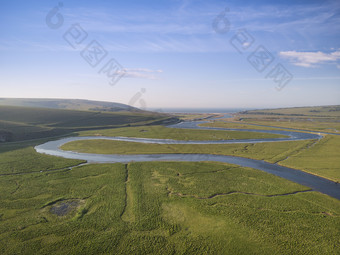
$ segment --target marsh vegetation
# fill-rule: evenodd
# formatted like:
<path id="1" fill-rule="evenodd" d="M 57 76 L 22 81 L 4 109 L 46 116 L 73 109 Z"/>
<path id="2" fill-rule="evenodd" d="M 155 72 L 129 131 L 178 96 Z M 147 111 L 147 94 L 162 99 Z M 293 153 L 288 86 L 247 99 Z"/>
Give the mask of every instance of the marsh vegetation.
<path id="1" fill-rule="evenodd" d="M 50 139 L 37 140 L 14 143 L 1 143 L 0 152 L 0 254 L 7 254 L 150 254 L 339 254 L 340 204 L 338 200 L 282 178 L 257 170 L 224 163 L 208 162 L 134 162 L 126 164 L 82 164 L 86 161 L 61 158 L 37 153 L 33 147 Z M 327 135 L 320 140 L 262 143 L 201 145 L 183 144 L 144 144 L 131 142 L 96 140 L 72 142 L 64 145 L 62 149 L 83 152 L 110 154 L 167 153 L 202 153 L 239 156 L 263 160 L 296 168 L 336 181 L 340 181 L 339 168 L 339 136 Z M 160 126 L 147 126 L 143 126 L 79 132 L 80 135 L 95 135 L 130 136 L 189 140 L 193 139 L 236 139 L 237 133 L 223 132 L 194 132 L 190 130 L 173 130 Z"/>

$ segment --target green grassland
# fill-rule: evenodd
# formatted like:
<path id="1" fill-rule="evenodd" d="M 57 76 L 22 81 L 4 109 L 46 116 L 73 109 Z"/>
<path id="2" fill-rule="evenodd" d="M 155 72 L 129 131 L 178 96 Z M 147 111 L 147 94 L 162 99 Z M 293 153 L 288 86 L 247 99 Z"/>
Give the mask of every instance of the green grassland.
<path id="1" fill-rule="evenodd" d="M 0 254 L 6 254 L 337 254 L 339 250 L 340 205 L 338 201 L 316 192 L 308 191 L 308 188 L 257 170 L 218 163 L 203 163 L 150 162 L 146 163 L 88 165 L 74 168 L 70 171 L 62 171 L 11 176 L 2 176 L 0 180 Z M 58 216 L 52 212 L 54 207 L 71 201 L 78 201 L 77 206 L 73 207 L 66 215 Z"/>
<path id="2" fill-rule="evenodd" d="M 259 110 L 247 111 L 236 114 L 233 119 L 238 123 L 243 124 L 247 124 L 247 123 L 271 126 L 275 127 L 303 129 L 308 130 L 319 132 L 340 133 L 340 106 L 322 106 L 320 107 L 308 107 L 286 108 L 279 109 Z"/>
<path id="3" fill-rule="evenodd" d="M 217 114 L 203 113 L 195 114 L 183 113 L 179 113 L 175 115 L 182 120 L 187 121 L 191 121 L 202 120 L 216 117 L 220 117 L 224 116 L 221 114 Z"/>
<path id="4" fill-rule="evenodd" d="M 90 140 L 76 141 L 65 144 L 61 148 L 64 150 L 86 153 L 111 154 L 146 154 L 169 153 L 205 153 L 209 154 L 238 156 L 267 161 L 271 163 L 277 163 L 294 168 L 306 171 L 310 173 L 318 175 L 325 178 L 340 182 L 340 153 L 338 149 L 340 142 L 340 137 L 334 136 L 327 136 L 319 141 L 319 140 L 280 142 L 250 144 L 211 144 L 195 145 L 185 144 L 181 145 L 171 144 L 147 144 L 132 142 L 115 141 L 105 140 Z"/>
<path id="5" fill-rule="evenodd" d="M 274 138 L 286 137 L 288 136 L 272 134 L 252 132 L 234 131 L 227 131 L 205 130 L 189 129 L 169 128 L 162 126 L 137 126 L 139 127 L 117 128 L 113 129 L 97 130 L 85 131 L 79 132 L 79 136 L 90 136 L 94 135 L 109 136 L 139 137 L 144 138 L 170 139 L 179 140 L 222 140 L 237 139 L 241 139 Z"/>
<path id="6" fill-rule="evenodd" d="M 273 127 L 290 128 L 308 130 L 316 132 L 325 132 L 337 134 L 340 134 L 340 123 L 339 125 L 340 118 L 332 120 L 328 119 L 327 120 L 323 119 L 322 120 L 318 119 L 309 120 L 297 118 L 291 119 L 292 118 L 286 119 L 280 119 L 279 121 L 275 118 L 266 119 L 252 118 L 245 118 L 241 121 L 247 123 L 260 125 L 264 125 Z M 251 126 L 247 125 L 251 128 L 255 126 Z M 263 127 L 258 127 L 261 129 Z"/>
<path id="7" fill-rule="evenodd" d="M 20 141 L 25 140 L 59 136 L 71 133 L 75 131 L 93 129 L 120 127 L 124 126 L 143 125 L 170 120 L 171 120 L 171 117 L 164 115 L 148 112 L 139 113 L 131 112 L 119 112 L 115 113 L 88 111 L 63 110 L 57 109 L 20 107 L 8 106 L 0 106 L 0 136 L 6 136 L 6 141 Z"/>
<path id="8" fill-rule="evenodd" d="M 58 157 L 37 153 L 34 148 L 34 146 L 47 142 L 50 139 L 44 139 L 9 143 L 5 143 L 1 144 L 0 149 L 0 176 L 2 175 L 21 174 L 33 172 L 47 171 L 51 171 L 61 169 L 66 169 L 86 162 L 87 161 L 69 159 Z"/>
<path id="9" fill-rule="evenodd" d="M 306 150 L 301 150 L 295 154 L 291 155 L 286 159 L 280 162 L 282 165 L 304 170 L 313 174 L 325 177 L 334 181 L 340 182 L 340 136 L 331 135 L 327 135 L 325 138 L 316 143 L 311 146 Z"/>
<path id="10" fill-rule="evenodd" d="M 340 113 L 340 105 L 330 105 L 332 106 L 304 107 L 298 107 L 284 108 L 272 109 L 256 110 L 252 110 L 243 112 L 241 113 L 252 114 L 274 115 L 285 115 L 306 116 L 318 116 L 322 117 L 327 116 L 327 117 L 332 116 L 338 117 Z"/>
<path id="11" fill-rule="evenodd" d="M 139 112 L 143 112 L 143 110 L 127 105 L 119 103 L 98 101 L 77 99 L 45 99 L 41 98 L 37 99 L 33 98 L 0 98 L 0 105 L 9 106 L 34 107 L 40 108 L 61 109 L 75 110 L 86 111 L 95 110 L 115 112 L 122 111 Z"/>
<path id="12" fill-rule="evenodd" d="M 215 120 L 217 121 L 212 121 L 201 124 L 198 126 L 207 127 L 216 127 L 221 128 L 240 129 L 247 129 L 266 130 L 284 130 L 285 128 L 266 127 L 258 126 L 241 122 L 227 121 L 223 121 Z"/>
<path id="13" fill-rule="evenodd" d="M 214 162 L 150 162 L 122 164 L 91 164 L 81 165 L 84 161 L 60 158 L 37 153 L 33 146 L 48 141 L 52 131 L 54 136 L 77 131 L 74 135 L 91 135 L 124 136 L 178 139 L 184 140 L 207 139 L 240 139 L 241 135 L 254 135 L 240 132 L 209 131 L 174 129 L 150 125 L 156 122 L 171 121 L 171 117 L 149 113 L 109 113 L 48 109 L 13 108 L 0 106 L 0 132 L 11 132 L 18 142 L 0 143 L 0 254 L 234 254 L 340 254 L 340 201 L 292 182 L 258 170 Z M 340 136 L 326 135 L 323 139 L 317 140 L 248 144 L 197 145 L 153 144 L 100 140 L 79 141 L 66 144 L 61 148 L 80 152 L 129 154 L 162 153 L 204 153 L 239 156 L 264 160 L 300 169 L 340 182 L 339 155 Z M 320 118 L 332 119 L 337 117 L 314 112 Z M 40 137 L 45 139 L 21 141 Z M 308 118 L 300 115 L 299 119 Z"/>
<path id="14" fill-rule="evenodd" d="M 246 118 L 241 121 L 229 121 L 231 120 L 223 121 L 213 121 L 201 124 L 199 126 L 208 127 L 228 128 L 243 129 L 269 130 L 288 130 L 292 128 L 297 130 L 298 133 L 300 128 L 300 130 L 305 130 L 313 132 L 325 132 L 330 133 L 339 134 L 340 129 L 340 125 L 338 122 L 314 121 L 313 122 L 306 120 L 299 119 L 293 121 L 280 119 L 280 122 L 274 118 L 266 119 L 260 119 L 262 120 L 251 118 Z M 259 126 L 263 124 L 265 126 Z"/>
<path id="15" fill-rule="evenodd" d="M 85 161 L 79 160 L 66 159 L 47 155 L 40 154 L 35 151 L 33 147 L 28 147 L 24 148 L 20 148 L 11 150 L 6 152 L 0 153 L 0 175 L 13 174 L 17 174 L 31 172 L 48 171 L 58 169 L 63 169 L 86 162 Z"/>
<path id="16" fill-rule="evenodd" d="M 148 144 L 133 142 L 102 140 L 85 140 L 69 142 L 61 146 L 61 149 L 69 151 L 74 151 L 84 153 L 111 154 L 146 154 L 169 153 L 203 153 L 221 155 L 241 156 L 260 160 L 264 160 L 273 163 L 283 160 L 290 155 L 302 150 L 312 145 L 315 141 L 276 142 L 271 143 L 243 144 L 200 144 L 196 145 L 186 144 Z"/>

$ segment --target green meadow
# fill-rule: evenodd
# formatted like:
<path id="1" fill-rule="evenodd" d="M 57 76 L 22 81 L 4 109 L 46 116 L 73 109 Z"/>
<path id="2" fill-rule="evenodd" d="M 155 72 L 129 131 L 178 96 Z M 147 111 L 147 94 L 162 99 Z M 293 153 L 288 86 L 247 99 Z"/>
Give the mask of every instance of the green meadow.
<path id="1" fill-rule="evenodd" d="M 310 146 L 308 149 L 299 151 L 298 153 L 291 155 L 287 158 L 279 163 L 283 165 L 303 170 L 310 173 L 330 179 L 337 182 L 340 182 L 340 136 L 328 135 L 316 143 Z"/>
<path id="2" fill-rule="evenodd" d="M 285 128 L 266 127 L 258 126 L 241 122 L 229 121 L 231 120 L 226 119 L 226 121 L 213 121 L 201 124 L 198 126 L 207 127 L 228 128 L 233 129 L 245 129 L 264 130 L 285 130 Z"/>
<path id="3" fill-rule="evenodd" d="M 339 250 L 339 229 L 340 205 L 338 201 L 299 185 L 257 170 L 225 164 L 207 162 L 203 163 L 151 162 L 145 163 L 87 165 L 69 170 L 13 176 L 2 176 L 0 180 L 1 199 L 0 254 L 170 254 L 337 254 Z M 61 216 L 54 213 L 59 207 L 70 205 L 69 211 Z"/>
<path id="4" fill-rule="evenodd" d="M 206 140 L 268 138 L 274 135 L 262 133 L 172 129 L 154 124 L 176 120 L 171 116 L 158 116 L 146 113 L 114 113 L 96 114 L 95 112 L 51 109 L 37 110 L 37 117 L 32 109 L 20 114 L 12 109 L 7 114 L 1 113 L 0 122 L 8 124 L 1 132 L 13 132 L 14 142 L 0 142 L 0 254 L 233 254 L 340 254 L 340 204 L 338 200 L 314 191 L 309 188 L 261 171 L 229 164 L 210 162 L 135 162 L 127 164 L 88 164 L 84 161 L 61 158 L 37 153 L 33 147 L 52 139 L 57 139 L 57 135 L 94 135 L 176 139 L 181 140 Z M 62 146 L 63 150 L 109 154 L 202 153 L 238 156 L 263 160 L 299 169 L 336 181 L 340 181 L 339 154 L 340 136 L 326 135 L 322 140 L 315 140 L 264 143 L 201 145 L 177 144 L 146 144 L 131 142 L 100 140 L 73 141 Z M 41 133 L 43 129 L 60 130 L 56 133 Z M 83 120 L 79 126 L 76 120 Z M 245 125 L 241 122 L 233 125 Z"/>
<path id="5" fill-rule="evenodd" d="M 266 133 L 255 132 L 233 131 L 205 130 L 190 129 L 170 128 L 157 125 L 159 126 L 144 126 L 121 128 L 98 130 L 83 131 L 78 133 L 81 136 L 90 136 L 94 135 L 103 136 L 116 136 L 131 137 L 152 138 L 163 139 L 186 140 L 219 140 L 242 139 L 272 138 L 287 137 L 283 135 L 270 134 Z"/>
<path id="6" fill-rule="evenodd" d="M 335 181 L 340 182 L 340 151 L 337 149 L 340 145 L 340 137 L 336 136 L 327 136 L 320 140 L 295 141 L 285 142 L 237 144 L 200 144 L 196 145 L 184 144 L 148 144 L 133 142 L 102 140 L 90 140 L 74 141 L 66 144 L 61 147 L 63 150 L 74 151 L 85 153 L 112 154 L 135 154 L 180 153 L 197 153 L 221 155 L 227 155 L 238 156 L 267 161 L 271 163 L 277 163 L 311 173 Z"/>
<path id="7" fill-rule="evenodd" d="M 277 109 L 259 110 L 245 111 L 234 115 L 233 121 L 238 124 L 257 124 L 275 127 L 301 129 L 319 132 L 327 132 L 337 134 L 340 132 L 340 108 L 339 104 L 334 106 L 306 107 L 287 108 Z M 221 124 L 216 121 L 217 126 Z"/>

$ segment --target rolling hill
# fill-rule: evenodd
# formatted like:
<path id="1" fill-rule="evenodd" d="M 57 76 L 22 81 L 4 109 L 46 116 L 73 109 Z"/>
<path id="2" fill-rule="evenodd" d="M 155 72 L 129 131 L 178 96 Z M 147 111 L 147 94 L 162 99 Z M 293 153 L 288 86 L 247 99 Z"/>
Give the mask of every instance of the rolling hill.
<path id="1" fill-rule="evenodd" d="M 138 109 L 138 108 L 123 104 L 119 103 L 111 102 L 97 101 L 78 99 L 47 99 L 25 98 L 0 98 L 0 106 L 11 106 L 34 107 L 42 108 L 59 109 L 77 110 L 86 111 L 95 111 L 118 112 L 122 111 L 135 112 L 143 112 L 143 110 Z"/>
<path id="2" fill-rule="evenodd" d="M 130 126 L 157 124 L 168 122 L 177 121 L 177 119 L 169 115 L 162 114 L 144 111 L 126 111 L 112 112 L 90 111 L 69 110 L 61 109 L 40 108 L 16 106 L 0 106 L 0 142 L 21 141 L 48 137 L 52 137 L 69 134 L 75 131 L 100 129 Z"/>

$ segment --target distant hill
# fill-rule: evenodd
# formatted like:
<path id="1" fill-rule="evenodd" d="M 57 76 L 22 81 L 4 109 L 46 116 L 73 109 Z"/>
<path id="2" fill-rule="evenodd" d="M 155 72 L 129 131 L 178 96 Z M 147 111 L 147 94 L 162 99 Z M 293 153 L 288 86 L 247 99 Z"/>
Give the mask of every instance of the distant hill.
<path id="1" fill-rule="evenodd" d="M 10 106 L 33 107 L 55 109 L 63 109 L 74 110 L 91 111 L 114 112 L 119 112 L 123 111 L 132 112 L 144 112 L 144 111 L 134 107 L 127 105 L 119 103 L 99 101 L 86 100 L 78 99 L 41 99 L 27 98 L 29 99 L 23 98 L 0 98 L 0 106 Z"/>
<path id="2" fill-rule="evenodd" d="M 333 117 L 339 117 L 340 115 L 340 105 L 331 105 L 327 106 L 317 106 L 297 107 L 283 108 L 271 109 L 267 109 L 251 110 L 239 112 L 241 114 L 245 114 L 266 115 L 279 115 L 300 116 L 317 116 L 321 117 L 323 116 L 328 117 L 332 116 Z"/>
<path id="3" fill-rule="evenodd" d="M 76 131 L 135 126 L 152 125 L 167 124 L 176 123 L 178 120 L 172 116 L 165 114 L 144 111 L 138 112 L 129 112 L 125 111 L 113 112 L 83 111 L 66 109 L 58 109 L 16 106 L 4 106 L 0 105 L 0 142 L 7 142 L 54 137 L 69 134 Z"/>

